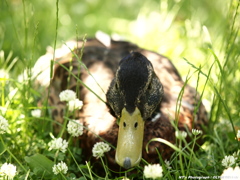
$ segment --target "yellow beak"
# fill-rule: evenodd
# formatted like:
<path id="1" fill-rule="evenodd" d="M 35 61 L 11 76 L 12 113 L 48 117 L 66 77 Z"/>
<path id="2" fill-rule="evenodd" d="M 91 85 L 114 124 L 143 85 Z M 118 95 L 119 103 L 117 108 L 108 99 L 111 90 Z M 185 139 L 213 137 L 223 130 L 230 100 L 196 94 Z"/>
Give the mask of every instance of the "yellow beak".
<path id="1" fill-rule="evenodd" d="M 124 108 L 122 111 L 122 115 L 120 119 L 119 126 L 118 139 L 115 157 L 116 162 L 121 166 L 127 169 L 137 165 L 140 161 L 142 156 L 143 134 L 144 134 L 144 122 L 142 118 L 141 114 L 138 108 L 136 108 L 134 112 L 131 114 Z"/>

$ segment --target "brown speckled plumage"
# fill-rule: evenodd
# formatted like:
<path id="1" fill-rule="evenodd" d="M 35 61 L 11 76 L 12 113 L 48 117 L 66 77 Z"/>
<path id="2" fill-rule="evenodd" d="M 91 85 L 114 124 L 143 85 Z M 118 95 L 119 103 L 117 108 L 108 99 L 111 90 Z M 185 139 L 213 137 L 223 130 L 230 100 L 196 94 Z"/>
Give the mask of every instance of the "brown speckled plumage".
<path id="1" fill-rule="evenodd" d="M 131 51 L 136 51 L 141 53 L 150 60 L 154 68 L 156 74 L 160 80 L 164 88 L 164 93 L 160 107 L 152 116 L 153 117 L 160 112 L 160 116 L 153 122 L 151 118 L 145 122 L 145 127 L 143 149 L 143 158 L 149 162 L 154 163 L 159 162 L 157 153 L 155 149 L 156 147 L 164 159 L 170 158 L 173 151 L 171 148 L 158 142 L 152 142 L 149 146 L 149 153 L 147 154 L 145 150 L 146 144 L 153 138 L 159 137 L 165 139 L 174 144 L 175 142 L 175 130 L 170 121 L 179 119 L 178 128 L 184 131 L 186 126 L 191 132 L 191 128 L 200 129 L 208 123 L 206 110 L 201 102 L 195 117 L 194 110 L 199 101 L 199 94 L 196 93 L 195 89 L 186 84 L 184 91 L 179 114 L 176 113 L 177 98 L 184 84 L 178 72 L 171 62 L 165 57 L 156 53 L 140 48 L 136 45 L 128 42 L 120 41 L 111 41 L 110 47 L 107 47 L 97 39 L 89 39 L 85 44 L 83 51 L 82 61 L 96 80 L 92 78 L 71 53 L 66 53 L 62 56 L 56 56 L 56 61 L 65 66 L 72 69 L 72 73 L 77 76 L 79 75 L 81 80 L 106 102 L 106 93 L 118 67 L 119 61 Z M 70 75 L 70 80 L 68 83 L 69 72 L 56 63 L 54 70 L 54 76 L 50 85 L 50 91 L 49 104 L 54 107 L 51 111 L 54 120 L 62 123 L 63 119 L 62 116 L 64 112 L 65 104 L 59 101 L 59 93 L 66 89 L 71 89 L 78 92 L 78 96 L 84 103 L 83 109 L 76 113 L 76 117 L 87 127 L 84 131 L 83 135 L 79 137 L 86 161 L 92 156 L 91 152 L 93 146 L 97 141 L 101 141 L 100 136 L 111 144 L 116 147 L 118 128 L 115 118 L 109 112 L 109 110 L 105 103 L 104 103 L 85 87 L 78 83 L 76 79 Z M 115 151 L 113 148 L 107 154 L 109 167 L 118 166 L 115 162 Z M 73 51 L 80 56 L 82 42 L 78 42 L 78 48 Z M 59 126 L 55 124 L 55 131 L 59 131 Z M 99 88 L 95 80 L 99 83 L 103 90 Z M 197 143 L 202 144 L 201 139 Z M 78 75 L 79 69 L 81 70 Z"/>

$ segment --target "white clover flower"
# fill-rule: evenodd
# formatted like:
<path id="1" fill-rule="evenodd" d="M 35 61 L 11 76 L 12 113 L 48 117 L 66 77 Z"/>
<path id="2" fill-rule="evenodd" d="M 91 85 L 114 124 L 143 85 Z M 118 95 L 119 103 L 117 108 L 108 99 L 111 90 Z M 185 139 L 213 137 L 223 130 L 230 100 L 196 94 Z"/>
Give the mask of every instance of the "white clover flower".
<path id="1" fill-rule="evenodd" d="M 48 143 L 49 146 L 49 150 L 59 150 L 64 153 L 66 152 L 68 146 L 68 142 L 67 141 L 62 139 L 63 138 L 55 138 Z"/>
<path id="2" fill-rule="evenodd" d="M 79 120 L 72 120 L 71 122 L 70 120 L 67 126 L 67 129 L 68 133 L 75 137 L 79 136 L 83 134 L 83 125 L 80 121 L 79 123 Z"/>
<path id="3" fill-rule="evenodd" d="M 53 173 L 57 175 L 57 174 L 62 173 L 62 174 L 66 174 L 68 170 L 68 168 L 66 164 L 67 163 L 65 163 L 61 161 L 60 163 L 54 165 L 53 168 Z"/>
<path id="4" fill-rule="evenodd" d="M 1 167 L 0 171 L 0 175 L 3 175 L 3 177 L 7 177 L 8 178 L 13 179 L 16 174 L 17 170 L 16 172 L 16 166 L 13 166 L 15 165 L 9 163 L 8 165 L 8 163 L 4 163 Z"/>
<path id="5" fill-rule="evenodd" d="M 162 177 L 162 171 L 163 173 L 162 167 L 158 164 L 154 164 L 152 165 L 150 164 L 144 167 L 144 175 L 146 178 L 150 178 L 154 179 Z"/>
<path id="6" fill-rule="evenodd" d="M 176 138 L 181 139 L 185 139 L 187 137 L 187 133 L 184 131 L 175 131 L 175 134 Z"/>
<path id="7" fill-rule="evenodd" d="M 240 141 L 240 130 L 238 130 L 237 135 L 238 141 Z"/>
<path id="8" fill-rule="evenodd" d="M 240 180 L 240 169 L 239 167 L 235 167 L 234 170 L 232 167 L 228 167 L 230 168 L 225 169 L 222 174 L 221 177 L 221 179 L 225 179 L 223 180 L 229 179 L 233 179 Z"/>
<path id="9" fill-rule="evenodd" d="M 59 95 L 60 101 L 68 101 L 66 102 L 76 99 L 76 93 L 74 91 L 70 90 L 66 90 L 62 91 Z"/>
<path id="10" fill-rule="evenodd" d="M 230 156 L 225 156 L 223 160 L 222 161 L 222 165 L 226 167 L 229 167 L 234 165 L 235 164 L 235 160 L 234 156 L 228 155 Z"/>
<path id="11" fill-rule="evenodd" d="M 2 116 L 0 116 L 0 134 L 4 134 L 8 129 L 8 127 L 9 125 L 7 120 Z"/>
<path id="12" fill-rule="evenodd" d="M 169 170 L 173 168 L 170 166 L 170 162 L 167 160 L 163 161 L 165 162 L 165 166 L 166 166 L 168 170 L 169 168 Z"/>
<path id="13" fill-rule="evenodd" d="M 110 151 L 111 148 L 110 147 L 107 143 L 101 142 L 97 142 L 94 146 L 92 150 L 93 156 L 97 158 L 101 157 L 105 154 L 103 153 Z"/>
<path id="14" fill-rule="evenodd" d="M 74 100 L 70 100 L 68 103 L 68 107 L 69 111 L 73 111 L 77 109 L 81 109 L 83 105 L 83 102 L 78 99 L 72 99 Z"/>
<path id="15" fill-rule="evenodd" d="M 196 136 L 200 134 L 202 134 L 202 130 L 192 129 L 192 134 Z"/>
<path id="16" fill-rule="evenodd" d="M 39 109 L 34 109 L 36 110 L 32 110 L 31 113 L 32 116 L 37 118 L 41 117 L 41 110 Z"/>

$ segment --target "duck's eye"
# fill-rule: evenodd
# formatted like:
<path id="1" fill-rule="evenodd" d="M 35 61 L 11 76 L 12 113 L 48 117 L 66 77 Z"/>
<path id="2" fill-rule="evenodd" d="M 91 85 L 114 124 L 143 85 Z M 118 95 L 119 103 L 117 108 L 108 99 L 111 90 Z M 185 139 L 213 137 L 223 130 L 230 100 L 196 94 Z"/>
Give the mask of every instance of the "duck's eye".
<path id="1" fill-rule="evenodd" d="M 123 126 L 126 127 L 126 123 L 124 122 L 123 121 Z"/>
<path id="2" fill-rule="evenodd" d="M 137 129 L 138 123 L 137 121 L 134 125 L 135 129 L 136 127 Z"/>

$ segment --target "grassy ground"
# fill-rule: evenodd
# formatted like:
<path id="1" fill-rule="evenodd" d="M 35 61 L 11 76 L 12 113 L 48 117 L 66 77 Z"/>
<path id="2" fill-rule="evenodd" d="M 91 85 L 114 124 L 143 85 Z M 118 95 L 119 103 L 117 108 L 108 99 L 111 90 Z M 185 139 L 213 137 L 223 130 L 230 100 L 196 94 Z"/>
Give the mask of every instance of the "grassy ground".
<path id="1" fill-rule="evenodd" d="M 40 117 L 34 117 L 31 113 L 33 109 L 38 109 L 37 103 L 42 96 L 43 88 L 36 89 L 32 75 L 31 69 L 39 56 L 45 53 L 46 45 L 58 46 L 70 38 L 81 37 L 85 34 L 89 37 L 98 30 L 102 30 L 110 34 L 118 33 L 143 47 L 163 54 L 171 58 L 184 78 L 190 73 L 191 77 L 189 83 L 199 91 L 209 112 L 209 125 L 204 144 L 198 152 L 192 151 L 191 146 L 195 141 L 195 137 L 189 145 L 183 140 L 175 146 L 176 150 L 170 161 L 171 169 L 168 169 L 165 162 L 159 162 L 163 168 L 163 179 L 178 179 L 182 177 L 210 177 L 210 179 L 218 178 L 226 167 L 221 164 L 225 156 L 236 155 L 235 163 L 231 167 L 239 166 L 240 160 L 239 154 L 235 155 L 240 149 L 240 143 L 236 137 L 237 130 L 240 129 L 240 72 L 239 43 L 240 35 L 239 30 L 240 26 L 239 1 L 233 0 L 227 3 L 223 0 L 218 2 L 205 0 L 201 1 L 180 0 L 176 1 L 167 0 L 157 1 L 110 1 L 103 1 L 93 0 L 84 2 L 73 1 L 63 2 L 47 0 L 43 3 L 24 0 L 20 1 L 3 0 L 0 5 L 1 9 L 0 24 L 0 46 L 1 50 L 0 57 L 0 95 L 1 99 L 0 110 L 0 115 L 7 119 L 9 124 L 9 130 L 4 134 L 0 134 L 0 166 L 7 162 L 13 164 L 17 167 L 17 174 L 14 179 L 112 179 L 111 173 L 105 164 L 104 158 L 100 159 L 106 171 L 106 176 L 100 177 L 92 171 L 91 164 L 82 160 L 81 151 L 77 145 L 73 145 L 71 137 L 68 139 L 69 145 L 66 153 L 49 151 L 48 143 L 51 141 L 52 129 L 50 125 L 52 120 L 50 116 Z M 68 167 L 67 174 L 53 174 L 51 166 L 58 161 L 65 161 Z M 132 175 L 138 179 L 146 179 L 143 174 L 143 168 L 137 167 L 138 174 Z M 122 175 L 117 179 L 123 179 Z M 182 151 L 178 151 L 180 147 Z"/>

